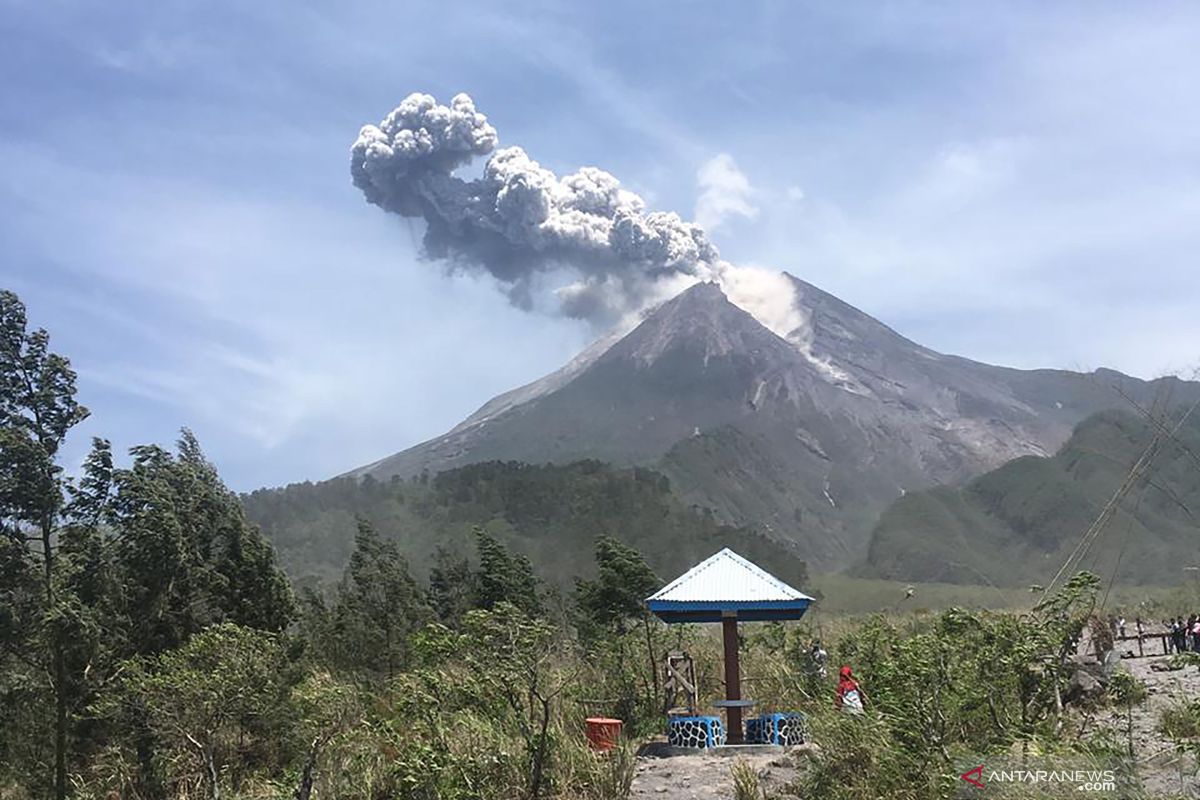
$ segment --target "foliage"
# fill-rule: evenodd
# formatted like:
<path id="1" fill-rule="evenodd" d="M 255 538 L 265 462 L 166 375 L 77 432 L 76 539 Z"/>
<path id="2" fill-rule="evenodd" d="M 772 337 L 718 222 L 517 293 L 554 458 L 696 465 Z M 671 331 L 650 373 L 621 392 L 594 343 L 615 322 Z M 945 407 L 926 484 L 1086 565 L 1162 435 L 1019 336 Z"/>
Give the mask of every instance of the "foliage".
<path id="1" fill-rule="evenodd" d="M 1053 740 L 1062 736 L 1063 690 L 1071 669 L 1067 657 L 1092 611 L 1098 583 L 1094 576 L 1081 572 L 1059 592 L 1043 600 L 1027 615 L 949 610 L 933 618 L 914 620 L 906 630 L 884 616 L 875 616 L 837 643 L 837 663 L 851 663 L 867 694 L 867 714 L 859 718 L 820 710 L 810 720 L 827 756 L 809 776 L 807 788 L 815 797 L 925 797 L 939 794 L 938 776 L 946 773 L 955 751 L 966 748 L 975 753 L 1002 751 L 1018 743 Z"/>
<path id="2" fill-rule="evenodd" d="M 115 542 L 117 557 L 125 567 L 123 578 L 124 601 L 133 627 L 131 638 L 139 652 L 150 653 L 177 646 L 206 626 L 227 620 L 266 630 L 282 630 L 294 614 L 294 602 L 289 585 L 275 565 L 274 552 L 246 521 L 236 497 L 224 486 L 191 433 L 183 431 L 176 456 L 156 445 L 133 447 L 131 467 L 112 472 L 113 493 L 108 518 L 116 533 Z"/>
<path id="3" fill-rule="evenodd" d="M 0 720 L 0 794 L 12 783 L 29 796 L 66 796 L 70 772 L 82 769 L 113 734 L 105 721 L 90 716 L 86 709 L 121 675 L 122 662 L 136 655 L 153 655 L 179 646 L 206 627 L 227 621 L 270 630 L 283 629 L 292 617 L 293 605 L 288 581 L 276 567 L 272 549 L 246 521 L 237 497 L 226 489 L 190 432 L 184 431 L 176 455 L 154 446 L 134 448 L 129 468 L 116 468 L 109 443 L 97 438 L 77 477 L 67 477 L 58 459 L 69 431 L 88 414 L 75 398 L 75 375 L 66 358 L 51 352 L 45 330 L 28 330 L 24 306 L 14 294 L 0 291 Z M 144 767 L 153 757 L 154 743 L 144 736 L 137 756 Z"/>
<path id="4" fill-rule="evenodd" d="M 606 714 L 623 719 L 632 731 L 642 732 L 645 726 L 656 724 L 665 704 L 659 697 L 659 666 L 664 648 L 658 643 L 661 635 L 643 601 L 662 584 L 639 552 L 611 537 L 603 536 L 597 539 L 594 552 L 598 577 L 594 580 L 576 579 L 576 625 L 589 658 L 602 672 L 591 698 L 582 698 L 602 705 Z M 638 627 L 632 632 L 629 627 L 631 623 Z"/>
<path id="5" fill-rule="evenodd" d="M 486 462 L 444 472 L 434 477 L 387 480 L 343 478 L 256 491 L 243 497 L 248 517 L 259 525 L 277 549 L 289 574 L 306 585 L 335 582 L 353 549 L 357 515 L 367 518 L 384 539 L 397 542 L 417 577 L 424 579 L 435 566 L 444 569 L 458 554 L 477 552 L 476 528 L 482 528 L 516 557 L 527 556 L 541 579 L 551 586 L 569 589 L 577 577 L 593 578 L 596 567 L 590 555 L 596 539 L 603 536 L 612 537 L 639 551 L 657 575 L 676 575 L 727 545 L 757 563 L 771 564 L 773 573 L 794 586 L 807 585 L 806 567 L 790 548 L 747 529 L 722 525 L 708 512 L 681 503 L 662 474 L 643 468 L 621 469 L 592 460 L 566 464 L 533 465 L 514 462 Z"/>
<path id="6" fill-rule="evenodd" d="M 443 623 L 457 626 L 464 614 L 473 607 L 478 596 L 477 577 L 466 557 L 458 554 L 448 548 L 439 546 L 436 551 L 429 579 L 429 601 L 436 615 Z"/>
<path id="7" fill-rule="evenodd" d="M 762 800 L 763 792 L 757 771 L 743 759 L 736 759 L 730 767 L 730 772 L 733 783 L 734 795 L 734 800 Z"/>
<path id="8" fill-rule="evenodd" d="M 1112 675 L 1106 688 L 1107 695 L 1113 704 L 1124 709 L 1129 709 L 1144 701 L 1147 696 L 1147 689 L 1144 683 L 1125 670 L 1119 670 Z"/>
<path id="9" fill-rule="evenodd" d="M 924 581 L 1020 586 L 1047 581 L 1073 550 L 1083 534 L 1157 434 L 1153 423 L 1127 411 L 1103 411 L 1083 420 L 1056 455 L 1046 458 L 1032 456 L 1015 459 L 961 486 L 941 486 L 905 494 L 883 512 L 873 533 L 867 572 L 874 575 Z M 1172 585 L 1185 578 L 1178 568 L 1194 563 L 1195 508 L 1200 498 L 1200 473 L 1188 452 L 1200 451 L 1200 414 L 1187 415 L 1176 435 L 1180 443 L 1167 442 L 1155 456 L 1152 479 L 1132 494 L 1108 532 L 1093 543 L 1087 563 L 1115 582 Z M 1171 415 L 1177 419 L 1185 417 L 1181 410 Z"/>
<path id="10" fill-rule="evenodd" d="M 626 800 L 630 795 L 634 778 L 636 774 L 637 761 L 634 749 L 626 742 L 605 753 L 598 754 L 576 739 L 572 739 L 565 745 L 560 761 L 574 768 L 561 784 L 571 787 L 573 795 L 582 800 Z"/>
<path id="11" fill-rule="evenodd" d="M 157 744 L 155 759 L 173 793 L 186 795 L 203 787 L 205 795 L 217 800 L 226 782 L 236 795 L 247 771 L 286 761 L 290 754 L 282 750 L 293 722 L 289 700 L 293 681 L 285 647 L 276 635 L 222 622 L 194 636 L 180 647 L 151 657 L 138 657 L 122 664 L 116 684 L 96 706 L 95 713 L 112 721 L 118 730 L 138 731 L 142 724 Z M 136 761 L 137 736 L 117 738 L 110 747 L 118 751 L 105 756 L 113 763 L 128 764 Z M 110 774 L 107 778 L 118 782 L 106 788 L 121 792 L 142 782 L 139 775 Z"/>
<path id="12" fill-rule="evenodd" d="M 39 708 L 52 711 L 52 718 L 27 742 L 10 730 L 0 737 L 0 752 L 18 752 L 39 774 L 48 775 L 43 791 L 53 785 L 53 795 L 60 800 L 66 796 L 71 707 L 76 698 L 68 668 L 69 631 L 79 605 L 64 585 L 56 541 L 64 518 L 67 484 L 57 457 L 69 431 L 89 414 L 76 400 L 75 375 L 66 358 L 49 350 L 49 336 L 44 329 L 28 331 L 25 307 L 13 292 L 0 291 L 0 535 L 6 542 L 0 557 L 10 580 L 12 608 L 3 623 L 3 660 L 15 659 L 20 678 L 3 686 L 6 704 L 20 704 L 15 717 L 37 719 Z M 26 772 L 25 778 L 39 783 L 44 779 Z M 44 731 L 54 731 L 47 742 Z"/>
<path id="13" fill-rule="evenodd" d="M 609 536 L 598 537 L 595 547 L 595 556 L 598 574 L 595 580 L 576 580 L 576 603 L 586 621 L 601 627 L 621 627 L 628 619 L 641 620 L 648 616 L 644 599 L 661 586 L 662 582 L 636 550 Z"/>
<path id="14" fill-rule="evenodd" d="M 1200 700 L 1179 701 L 1164 709 L 1160 716 L 1159 725 L 1161 731 L 1170 738 L 1178 742 L 1200 740 Z"/>
<path id="15" fill-rule="evenodd" d="M 538 616 L 542 610 L 538 595 L 538 582 L 528 557 L 521 555 L 514 556 L 494 537 L 478 526 L 474 531 L 479 559 L 479 568 L 474 581 L 475 594 L 474 603 L 479 608 L 490 609 L 501 603 L 509 603 L 529 615 Z"/>
<path id="16" fill-rule="evenodd" d="M 327 609 L 322 598 L 311 594 L 306 598 L 308 606 L 307 623 L 308 632 L 321 657 L 328 663 L 348 671 L 359 671 L 390 680 L 407 664 L 408 638 L 430 615 L 423 593 L 409 573 L 407 563 L 394 543 L 382 541 L 367 521 L 360 520 L 356 546 L 338 589 L 333 609 Z"/>

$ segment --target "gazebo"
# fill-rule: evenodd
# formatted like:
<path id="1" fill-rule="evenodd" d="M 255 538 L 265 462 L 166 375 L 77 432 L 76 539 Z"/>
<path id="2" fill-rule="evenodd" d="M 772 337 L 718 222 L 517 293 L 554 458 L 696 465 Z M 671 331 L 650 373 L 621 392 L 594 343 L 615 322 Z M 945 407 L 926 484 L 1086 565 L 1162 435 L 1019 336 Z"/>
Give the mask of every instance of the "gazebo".
<path id="1" fill-rule="evenodd" d="M 721 622 L 723 627 L 724 661 L 726 701 L 716 704 L 728 710 L 728 744 L 743 744 L 742 711 L 753 703 L 742 699 L 737 622 L 745 621 L 795 620 L 803 616 L 814 600 L 726 547 L 689 570 L 646 599 L 649 610 L 668 624 L 681 623 Z"/>

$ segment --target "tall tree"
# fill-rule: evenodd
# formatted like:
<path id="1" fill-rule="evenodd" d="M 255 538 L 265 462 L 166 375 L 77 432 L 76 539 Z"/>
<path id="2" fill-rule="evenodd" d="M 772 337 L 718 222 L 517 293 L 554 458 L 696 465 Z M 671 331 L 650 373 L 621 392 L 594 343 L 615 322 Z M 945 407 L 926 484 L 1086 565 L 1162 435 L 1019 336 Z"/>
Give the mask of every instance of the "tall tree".
<path id="1" fill-rule="evenodd" d="M 540 616 L 543 611 L 538 595 L 538 581 L 528 557 L 511 555 L 506 547 L 481 527 L 475 527 L 475 533 L 480 564 L 475 583 L 477 593 L 475 606 L 488 610 L 500 602 L 508 602 L 530 616 Z"/>
<path id="2" fill-rule="evenodd" d="M 595 553 L 598 574 L 595 580 L 576 580 L 576 604 L 580 612 L 580 629 L 587 636 L 598 630 L 617 634 L 617 656 L 623 659 L 624 645 L 622 639 L 630 622 L 640 622 L 644 637 L 646 661 L 645 693 L 652 706 L 659 687 L 657 662 L 652 631 L 651 616 L 643 600 L 663 584 L 638 551 L 610 536 L 601 536 L 596 540 Z"/>
<path id="3" fill-rule="evenodd" d="M 314 626 L 323 631 L 318 646 L 328 661 L 350 671 L 371 673 L 389 679 L 407 664 L 409 636 L 432 616 L 422 593 L 410 573 L 407 562 L 393 542 L 382 540 L 366 519 L 359 519 L 354 550 L 337 591 L 336 602 L 325 624 Z M 324 604 L 309 603 L 310 613 L 324 613 Z"/>
<path id="4" fill-rule="evenodd" d="M 596 540 L 595 553 L 598 575 L 596 581 L 578 580 L 576 586 L 577 605 L 589 621 L 602 626 L 619 628 L 630 620 L 644 620 L 649 616 L 643 599 L 656 590 L 662 583 L 638 551 L 609 536 L 601 536 Z"/>
<path id="5" fill-rule="evenodd" d="M 67 477 L 57 457 L 68 432 L 88 414 L 75 400 L 75 376 L 66 358 L 51 352 L 45 330 L 28 331 L 25 309 L 14 294 L 0 291 L 0 676 L 0 764 L 13 765 L 37 794 L 65 797 L 72 750 L 94 736 L 95 721 L 79 713 L 114 672 L 117 662 L 136 654 L 152 654 L 177 646 L 208 625 L 228 621 L 277 632 L 287 625 L 293 613 L 292 594 L 268 544 L 246 520 L 238 500 L 222 483 L 192 434 L 184 430 L 176 456 L 154 445 L 132 449 L 133 466 L 116 470 L 109 442 L 97 438 L 76 482 Z M 153 751 L 145 750 L 145 763 L 153 762 Z"/>
<path id="6" fill-rule="evenodd" d="M 257 529 L 247 522 L 237 497 L 225 487 L 211 463 L 206 460 L 192 432 L 183 430 L 176 455 L 154 444 L 132 448 L 133 463 L 129 468 L 114 470 L 110 518 L 117 538 L 118 557 L 125 586 L 127 611 L 139 653 L 154 653 L 177 646 L 206 626 L 226 621 L 273 632 L 285 628 L 294 613 L 294 600 L 285 576 L 276 566 L 274 554 Z"/>
<path id="7" fill-rule="evenodd" d="M 66 480 L 57 456 L 69 431 L 89 414 L 76 400 L 76 377 L 65 357 L 49 351 L 49 337 L 44 329 L 28 330 L 26 309 L 15 294 L 0 290 L 0 531 L 9 543 L 8 558 L 34 558 L 39 577 L 42 604 L 37 658 L 43 660 L 54 707 L 53 795 L 60 800 L 67 795 L 68 695 L 65 641 L 56 619 L 61 610 L 56 551 L 66 493 Z"/>
<path id="8" fill-rule="evenodd" d="M 474 605 L 477 593 L 476 582 L 477 577 L 471 568 L 467 559 L 440 545 L 435 552 L 434 563 L 429 580 L 430 587 L 429 592 L 430 603 L 439 620 L 447 625 L 456 626 L 461 622 L 462 618 Z"/>

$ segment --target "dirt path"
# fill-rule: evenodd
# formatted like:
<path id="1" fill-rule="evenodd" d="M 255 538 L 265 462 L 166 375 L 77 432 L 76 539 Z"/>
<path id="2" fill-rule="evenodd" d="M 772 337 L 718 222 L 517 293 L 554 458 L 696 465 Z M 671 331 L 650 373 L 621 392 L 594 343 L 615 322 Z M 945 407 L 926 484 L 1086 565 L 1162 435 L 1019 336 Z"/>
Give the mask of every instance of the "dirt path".
<path id="1" fill-rule="evenodd" d="M 1200 696 L 1200 671 L 1193 667 L 1172 671 L 1154 671 L 1152 664 L 1165 664 L 1171 658 L 1164 656 L 1125 660 L 1120 663 L 1147 686 L 1148 698 L 1132 711 L 1132 736 L 1135 756 L 1138 761 L 1144 789 L 1148 797 L 1171 796 L 1200 797 L 1200 787 L 1191 759 L 1178 757 L 1171 742 L 1157 730 L 1162 711 L 1175 703 Z M 1095 722 L 1119 732 L 1123 741 L 1127 733 L 1127 721 L 1124 711 L 1104 711 Z"/>
<path id="2" fill-rule="evenodd" d="M 797 773 L 789 757 L 781 753 L 770 753 L 741 756 L 720 756 L 704 754 L 660 758 L 654 757 L 639 757 L 631 792 L 631 800 L 647 800 L 651 798 L 665 798 L 685 800 L 731 800 L 734 796 L 731 768 L 740 757 L 758 773 L 760 785 L 770 794 L 776 793 L 794 781 Z"/>

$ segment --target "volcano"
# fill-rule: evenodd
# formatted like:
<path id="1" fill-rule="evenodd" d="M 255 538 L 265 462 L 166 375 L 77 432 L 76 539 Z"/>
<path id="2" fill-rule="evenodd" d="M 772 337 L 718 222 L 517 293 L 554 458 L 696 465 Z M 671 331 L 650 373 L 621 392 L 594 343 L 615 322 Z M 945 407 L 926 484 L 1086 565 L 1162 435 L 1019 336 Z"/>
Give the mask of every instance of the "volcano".
<path id="1" fill-rule="evenodd" d="M 1051 455 L 1067 440 L 1076 424 L 1097 411 L 1125 406 L 1121 393 L 1145 403 L 1166 389 L 1182 400 L 1200 396 L 1200 385 L 1172 378 L 1144 381 L 1111 371 L 1016 370 L 939 353 L 910 341 L 877 320 L 812 285 L 787 274 L 803 324 L 781 337 L 730 301 L 716 283 L 698 283 L 656 309 L 627 335 L 599 340 L 556 373 L 492 399 L 448 433 L 354 471 L 354 476 L 409 477 L 487 460 L 563 463 L 588 457 L 620 465 L 649 465 L 666 472 L 679 496 L 732 524 L 752 526 L 790 545 L 818 569 L 838 569 L 864 556 L 871 530 L 882 509 L 910 490 L 959 483 L 1022 455 Z"/>

